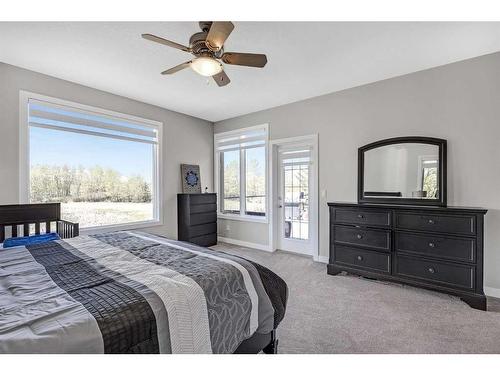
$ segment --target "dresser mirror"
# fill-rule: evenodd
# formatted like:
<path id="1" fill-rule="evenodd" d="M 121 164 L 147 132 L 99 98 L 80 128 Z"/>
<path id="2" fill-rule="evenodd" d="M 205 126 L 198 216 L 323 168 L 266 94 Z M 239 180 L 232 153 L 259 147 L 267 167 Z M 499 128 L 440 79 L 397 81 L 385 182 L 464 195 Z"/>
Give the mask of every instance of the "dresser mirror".
<path id="1" fill-rule="evenodd" d="M 416 205 L 429 205 L 446 206 L 446 140 L 426 137 L 399 137 L 379 141 L 360 147 L 358 151 L 358 202 L 363 203 L 392 203 Z"/>

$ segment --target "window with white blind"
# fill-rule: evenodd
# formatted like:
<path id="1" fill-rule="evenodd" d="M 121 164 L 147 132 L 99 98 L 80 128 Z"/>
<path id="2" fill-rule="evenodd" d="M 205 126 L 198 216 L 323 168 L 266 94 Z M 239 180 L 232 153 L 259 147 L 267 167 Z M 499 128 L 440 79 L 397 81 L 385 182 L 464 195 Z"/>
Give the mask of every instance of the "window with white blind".
<path id="1" fill-rule="evenodd" d="M 219 199 L 219 215 L 243 218 L 266 219 L 267 209 L 267 144 L 268 134 L 267 125 L 263 125 L 229 132 L 215 134 L 215 164 L 217 190 Z"/>
<path id="2" fill-rule="evenodd" d="M 149 120 L 26 92 L 21 92 L 21 138 L 23 153 L 21 164 L 21 200 L 31 203 L 61 202 L 63 219 L 80 223 L 81 229 L 119 226 L 140 227 L 160 223 L 159 183 L 160 179 L 159 157 L 161 123 Z"/>

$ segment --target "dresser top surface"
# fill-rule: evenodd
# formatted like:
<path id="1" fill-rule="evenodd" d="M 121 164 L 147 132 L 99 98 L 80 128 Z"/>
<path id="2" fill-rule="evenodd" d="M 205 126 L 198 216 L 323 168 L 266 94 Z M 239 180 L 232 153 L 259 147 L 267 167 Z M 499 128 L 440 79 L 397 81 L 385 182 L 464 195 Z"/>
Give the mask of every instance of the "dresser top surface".
<path id="1" fill-rule="evenodd" d="M 464 212 L 473 213 L 486 214 L 487 209 L 476 207 L 448 206 L 421 206 L 389 204 L 360 203 L 350 202 L 328 202 L 328 206 L 333 207 L 344 207 L 357 208 L 390 209 L 421 211 L 448 212 Z"/>

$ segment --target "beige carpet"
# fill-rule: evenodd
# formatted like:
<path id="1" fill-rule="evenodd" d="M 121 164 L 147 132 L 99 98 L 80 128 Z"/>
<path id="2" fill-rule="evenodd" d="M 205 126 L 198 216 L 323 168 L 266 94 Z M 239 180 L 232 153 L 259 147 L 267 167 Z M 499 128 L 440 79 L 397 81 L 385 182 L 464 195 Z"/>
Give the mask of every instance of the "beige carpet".
<path id="1" fill-rule="evenodd" d="M 278 330 L 280 353 L 500 353 L 500 311 L 498 300 L 489 301 L 492 311 L 484 312 L 473 309 L 455 297 L 397 284 L 374 281 L 347 275 L 329 276 L 326 272 L 326 265 L 314 262 L 308 258 L 282 252 L 272 253 L 221 243 L 215 249 L 239 255 L 263 264 L 283 278 L 289 286 L 289 300 L 286 315 Z"/>

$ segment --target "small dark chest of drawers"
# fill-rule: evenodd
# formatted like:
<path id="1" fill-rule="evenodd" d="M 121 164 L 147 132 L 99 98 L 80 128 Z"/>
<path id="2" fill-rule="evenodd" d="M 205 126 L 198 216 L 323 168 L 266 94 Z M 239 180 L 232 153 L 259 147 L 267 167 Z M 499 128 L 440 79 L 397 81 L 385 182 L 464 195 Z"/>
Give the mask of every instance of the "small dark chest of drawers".
<path id="1" fill-rule="evenodd" d="M 178 209 L 178 240 L 185 241 L 206 247 L 217 244 L 217 201 L 216 194 L 209 193 L 203 194 L 178 194 L 177 198 L 178 202 L 177 211 Z"/>
<path id="2" fill-rule="evenodd" d="M 483 291 L 483 229 L 486 210 L 456 207 L 436 207 L 343 203 L 329 203 L 330 217 L 330 256 L 327 273 L 334 275 L 342 271 L 379 279 L 384 279 L 403 283 L 456 295 L 473 307 L 486 310 L 486 298 Z"/>

